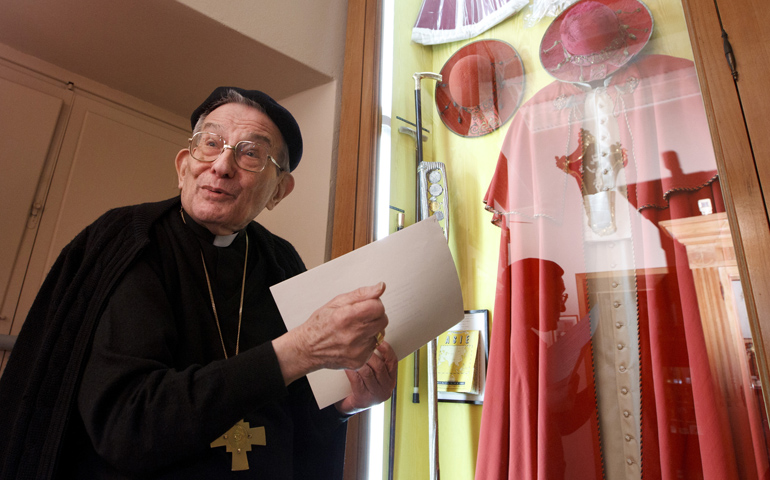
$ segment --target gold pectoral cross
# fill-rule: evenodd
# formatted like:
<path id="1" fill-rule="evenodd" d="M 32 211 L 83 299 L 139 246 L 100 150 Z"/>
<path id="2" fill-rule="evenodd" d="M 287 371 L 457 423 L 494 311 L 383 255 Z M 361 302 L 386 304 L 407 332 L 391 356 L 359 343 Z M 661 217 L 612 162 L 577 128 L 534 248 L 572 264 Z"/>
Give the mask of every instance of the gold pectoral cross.
<path id="1" fill-rule="evenodd" d="M 251 428 L 248 422 L 241 420 L 220 437 L 211 443 L 211 448 L 225 446 L 227 452 L 232 453 L 232 471 L 248 470 L 249 468 L 246 452 L 251 451 L 252 445 L 266 445 L 265 427 L 261 427 Z"/>

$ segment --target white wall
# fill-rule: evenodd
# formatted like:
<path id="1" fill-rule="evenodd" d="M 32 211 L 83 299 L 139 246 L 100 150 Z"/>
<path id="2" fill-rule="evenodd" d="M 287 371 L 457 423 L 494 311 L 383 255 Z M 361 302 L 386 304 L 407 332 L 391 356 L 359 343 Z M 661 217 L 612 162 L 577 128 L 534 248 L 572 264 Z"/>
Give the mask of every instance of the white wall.
<path id="1" fill-rule="evenodd" d="M 347 0 L 176 0 L 179 2 L 251 38 L 336 79 L 341 79 L 346 30 Z"/>
<path id="2" fill-rule="evenodd" d="M 280 100 L 281 104 L 292 112 L 301 128 L 304 145 L 302 161 L 293 173 L 296 185 L 294 191 L 287 197 L 272 211 L 263 211 L 256 220 L 276 234 L 290 241 L 301 255 L 307 267 L 312 268 L 323 263 L 325 258 L 331 194 L 332 174 L 336 134 L 335 121 L 337 82 L 332 82 Z"/>

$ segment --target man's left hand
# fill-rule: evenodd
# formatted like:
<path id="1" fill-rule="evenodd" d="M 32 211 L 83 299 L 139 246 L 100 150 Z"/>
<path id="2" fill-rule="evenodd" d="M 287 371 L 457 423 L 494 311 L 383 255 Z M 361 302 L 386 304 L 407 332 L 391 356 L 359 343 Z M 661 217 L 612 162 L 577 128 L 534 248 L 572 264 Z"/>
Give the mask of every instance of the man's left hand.
<path id="1" fill-rule="evenodd" d="M 354 414 L 386 400 L 391 396 L 392 391 L 396 384 L 398 361 L 393 348 L 386 342 L 382 342 L 375 350 L 373 354 L 364 366 L 357 370 L 345 370 L 351 385 L 352 393 L 336 404 L 336 408 L 343 414 Z"/>

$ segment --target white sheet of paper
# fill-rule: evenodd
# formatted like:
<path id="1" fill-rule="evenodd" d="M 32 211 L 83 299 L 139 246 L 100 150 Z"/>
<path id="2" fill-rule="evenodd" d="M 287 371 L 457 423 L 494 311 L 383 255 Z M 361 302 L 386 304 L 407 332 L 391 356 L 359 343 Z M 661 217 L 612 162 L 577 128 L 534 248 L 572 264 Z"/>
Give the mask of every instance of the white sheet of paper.
<path id="1" fill-rule="evenodd" d="M 435 218 L 431 217 L 336 259 L 271 287 L 271 291 L 288 330 L 295 328 L 305 322 L 313 312 L 340 294 L 384 281 L 387 288 L 381 298 L 389 319 L 385 339 L 392 347 L 400 360 L 462 320 L 464 316 L 462 294 L 456 268 L 442 230 Z M 308 378 L 319 407 L 323 408 L 351 394 L 350 384 L 344 371 L 323 369 L 309 374 Z"/>

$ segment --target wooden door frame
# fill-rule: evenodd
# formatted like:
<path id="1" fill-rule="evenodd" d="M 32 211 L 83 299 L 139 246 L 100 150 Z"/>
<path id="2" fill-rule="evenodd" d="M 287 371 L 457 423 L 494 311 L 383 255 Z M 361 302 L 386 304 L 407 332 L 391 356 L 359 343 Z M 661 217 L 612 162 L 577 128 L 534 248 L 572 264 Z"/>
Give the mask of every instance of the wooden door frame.
<path id="1" fill-rule="evenodd" d="M 759 364 L 762 385 L 769 385 L 767 354 L 770 350 L 770 249 L 770 223 L 757 162 L 762 153 L 754 151 L 741 104 L 739 85 L 734 80 L 726 59 L 721 34 L 720 13 L 713 1 L 682 0 L 706 112 L 711 132 L 720 181 L 731 230 L 755 347 Z M 732 14 L 741 13 L 741 0 L 731 3 L 723 2 L 722 9 L 732 9 Z M 735 50 L 735 55 L 745 63 L 751 61 L 752 52 Z M 770 411 L 767 387 L 763 391 L 766 411 Z M 761 98 L 751 100 L 755 102 L 763 101 L 770 109 L 770 101 Z"/>
<path id="2" fill-rule="evenodd" d="M 333 219 L 331 257 L 336 258 L 371 242 L 373 238 L 375 189 L 378 137 L 381 119 L 379 106 L 381 15 L 381 0 L 349 0 L 343 76 L 342 94 Z M 367 413 L 357 415 L 349 420 L 343 478 L 353 480 L 365 478 L 369 430 Z"/>

